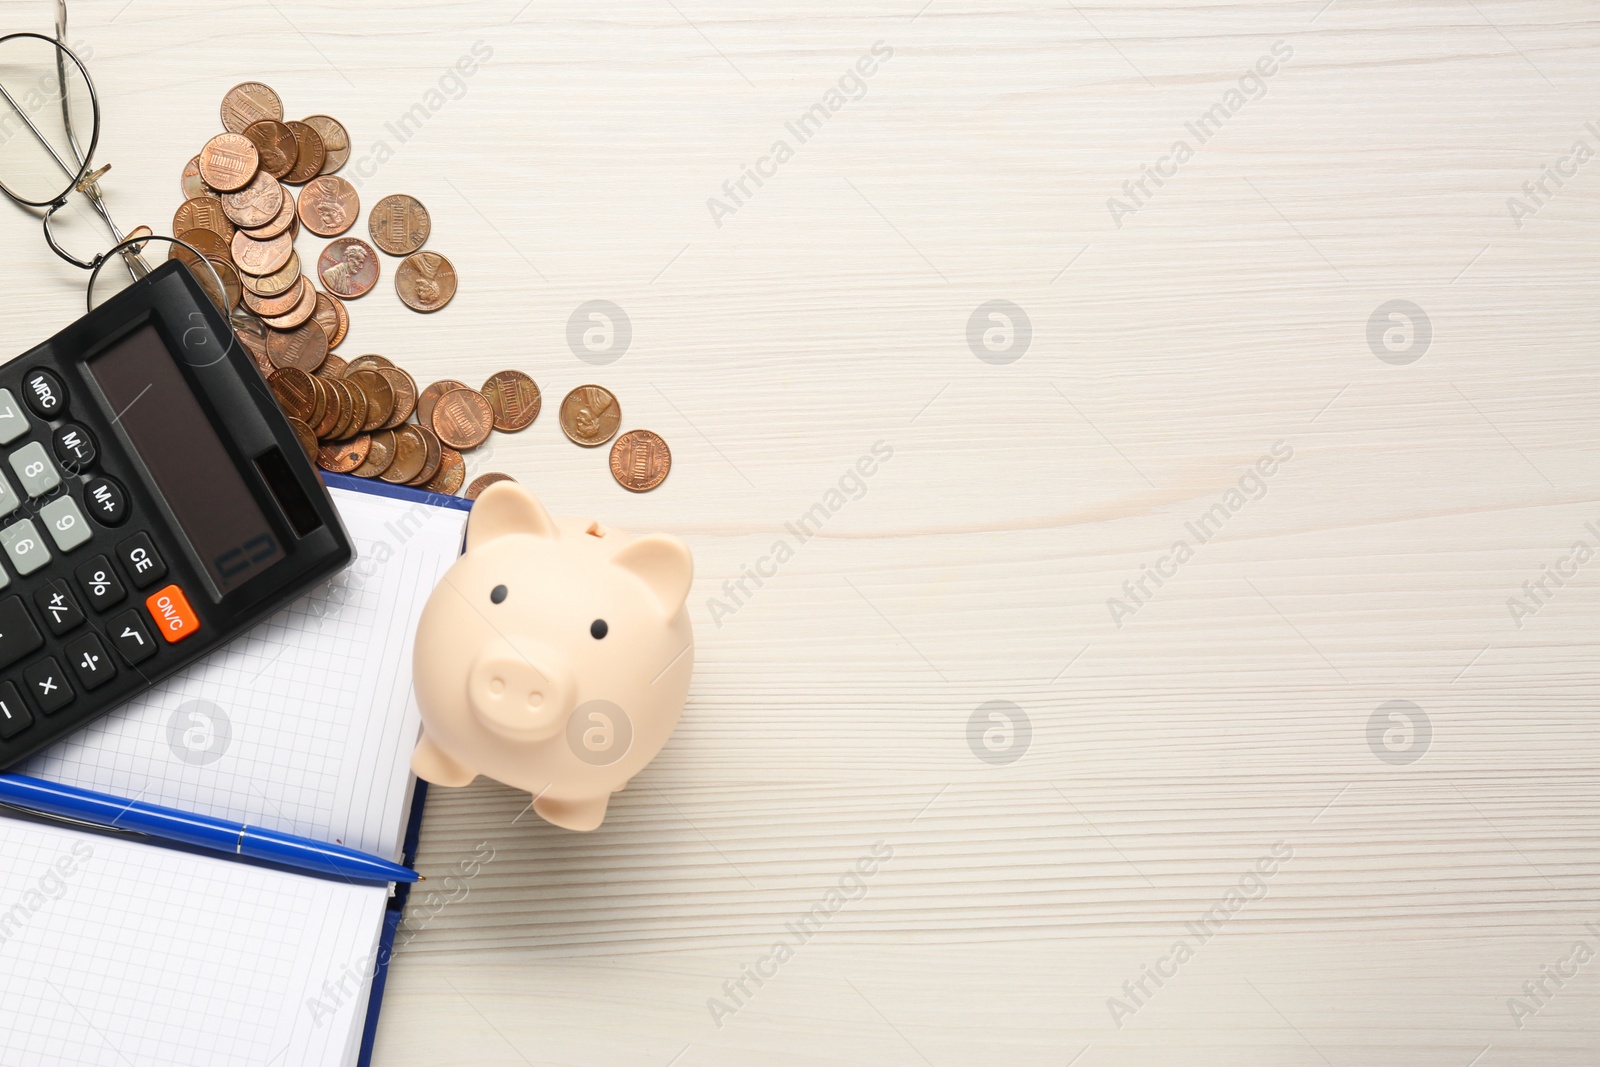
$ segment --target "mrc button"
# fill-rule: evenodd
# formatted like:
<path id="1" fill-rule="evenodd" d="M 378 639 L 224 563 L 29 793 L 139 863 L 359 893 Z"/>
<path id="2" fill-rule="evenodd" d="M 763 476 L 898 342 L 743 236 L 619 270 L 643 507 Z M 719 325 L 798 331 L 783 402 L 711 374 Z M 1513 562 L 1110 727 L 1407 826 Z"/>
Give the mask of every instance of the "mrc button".
<path id="1" fill-rule="evenodd" d="M 65 408 L 66 398 L 65 390 L 59 378 L 45 368 L 35 368 L 24 377 L 23 386 L 24 400 L 37 416 L 47 420 L 54 419 Z"/>
<path id="2" fill-rule="evenodd" d="M 170 584 L 146 598 L 146 606 L 159 631 L 168 643 L 176 643 L 199 629 L 200 624 L 180 587 L 175 584 Z"/>

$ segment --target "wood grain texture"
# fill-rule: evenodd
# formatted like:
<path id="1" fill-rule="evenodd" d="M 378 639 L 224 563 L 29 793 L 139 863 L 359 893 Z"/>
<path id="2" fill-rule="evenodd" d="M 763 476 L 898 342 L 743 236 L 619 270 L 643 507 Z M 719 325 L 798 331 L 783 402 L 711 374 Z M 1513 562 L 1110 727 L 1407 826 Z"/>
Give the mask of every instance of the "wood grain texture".
<path id="1" fill-rule="evenodd" d="M 106 105 L 107 192 L 124 225 L 169 217 L 181 166 L 215 128 L 222 92 L 247 77 L 275 85 L 293 113 L 333 113 L 352 130 L 355 169 L 384 139 L 394 156 L 360 177 L 361 199 L 416 194 L 463 281 L 452 306 L 426 319 L 400 307 L 389 280 L 353 306 L 347 354 L 381 351 L 425 380 L 527 369 L 546 395 L 539 422 L 470 458 L 469 475 L 504 469 L 561 511 L 685 537 L 696 552 L 697 675 L 682 728 L 592 835 L 557 832 L 525 812 L 527 798 L 488 782 L 430 797 L 421 860 L 436 906 L 415 909 L 390 979 L 378 1064 L 1078 1064 L 1568 1065 L 1600 1055 L 1600 962 L 1562 964 L 1579 940 L 1600 951 L 1595 637 L 1599 562 L 1544 579 L 1578 541 L 1600 545 L 1594 361 L 1600 162 L 1566 163 L 1575 140 L 1599 150 L 1594 12 L 1580 3 L 958 4 L 735 4 L 718 0 L 348 5 L 107 0 L 73 5 Z M 554 403 L 588 380 L 616 391 L 629 427 L 665 434 L 677 465 L 661 490 L 634 498 L 558 432 Z M 0 216 L 9 257 L 0 327 L 19 352 L 76 313 L 79 283 L 13 210 Z M 881 40 L 894 54 L 718 226 L 706 207 Z M 768 977 L 729 992 L 877 843 L 893 854 Z M 634 333 L 622 358 L 597 368 L 568 348 L 568 316 L 596 298 L 624 307 Z M 992 299 L 1024 308 L 1032 341 L 1013 363 L 983 362 L 968 342 L 969 318 Z M 1005 766 L 978 759 L 968 721 L 987 701 L 1012 701 L 1032 726 L 1025 754 Z M 1368 338 L 1375 309 L 1397 299 L 1420 306 L 1432 334 L 1414 363 L 1380 360 Z M 1388 701 L 1412 701 L 1431 732 L 1389 734 L 1404 763 L 1369 726 Z M 493 57 L 430 106 L 428 93 L 481 40 Z M 1106 202 L 1157 164 L 1171 173 L 1116 220 Z M 783 539 L 794 555 L 734 599 L 726 589 Z M 1126 992 L 1187 937 L 1193 952 L 1163 984 Z M 1203 940 L 1192 929 L 1241 885 L 1249 897 Z M 1543 978 L 1550 997 L 1519 1021 L 1509 1001 Z M 1517 620 L 1507 602 L 1544 577 L 1538 610 Z M 827 520 L 804 542 L 787 527 L 822 502 Z M 877 442 L 893 454 L 858 482 L 846 477 Z M 1281 41 L 1275 73 L 1228 94 Z M 1202 142 L 1187 127 L 1218 104 L 1229 112 Z M 1249 471 L 1279 443 L 1293 454 L 1258 481 Z M 420 102 L 427 117 L 403 141 L 389 129 Z M 1292 853 L 1257 883 L 1245 877 L 1276 848 Z M 1558 989 L 1541 967 L 1578 968 Z M 1509 196 L 1538 208 L 1516 225 Z M 1398 349 L 1421 336 L 1396 319 Z M 1193 158 L 1162 164 L 1180 138 Z"/>

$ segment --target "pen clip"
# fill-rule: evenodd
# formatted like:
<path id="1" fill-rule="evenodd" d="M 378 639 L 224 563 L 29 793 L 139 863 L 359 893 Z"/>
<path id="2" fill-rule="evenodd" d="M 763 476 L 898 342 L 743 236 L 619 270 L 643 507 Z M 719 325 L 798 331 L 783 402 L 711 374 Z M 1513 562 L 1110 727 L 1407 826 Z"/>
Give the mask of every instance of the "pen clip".
<path id="1" fill-rule="evenodd" d="M 51 813 L 42 812 L 23 806 L 0 802 L 0 809 L 15 812 L 39 819 L 95 831 L 110 833 L 139 838 L 145 838 L 149 836 L 137 831 Z"/>

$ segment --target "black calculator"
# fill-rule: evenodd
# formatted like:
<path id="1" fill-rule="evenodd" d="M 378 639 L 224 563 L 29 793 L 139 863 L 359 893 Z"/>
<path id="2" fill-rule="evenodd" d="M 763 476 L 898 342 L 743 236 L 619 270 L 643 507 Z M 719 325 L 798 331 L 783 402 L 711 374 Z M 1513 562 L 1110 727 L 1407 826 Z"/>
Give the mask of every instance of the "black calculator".
<path id="1" fill-rule="evenodd" d="M 0 768 L 10 766 L 95 719 L 226 643 L 348 564 L 352 548 L 330 497 L 246 350 L 184 264 L 171 260 L 35 349 L 0 367 Z"/>

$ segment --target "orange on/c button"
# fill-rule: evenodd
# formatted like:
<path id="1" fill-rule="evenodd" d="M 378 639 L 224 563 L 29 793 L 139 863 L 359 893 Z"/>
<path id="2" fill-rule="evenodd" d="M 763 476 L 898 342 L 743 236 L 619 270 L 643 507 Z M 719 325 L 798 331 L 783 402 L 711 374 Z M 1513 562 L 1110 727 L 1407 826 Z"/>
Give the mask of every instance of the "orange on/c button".
<path id="1" fill-rule="evenodd" d="M 146 606 L 158 629 L 168 643 L 176 643 L 199 629 L 199 621 L 179 586 L 175 584 L 170 584 L 146 598 Z"/>

